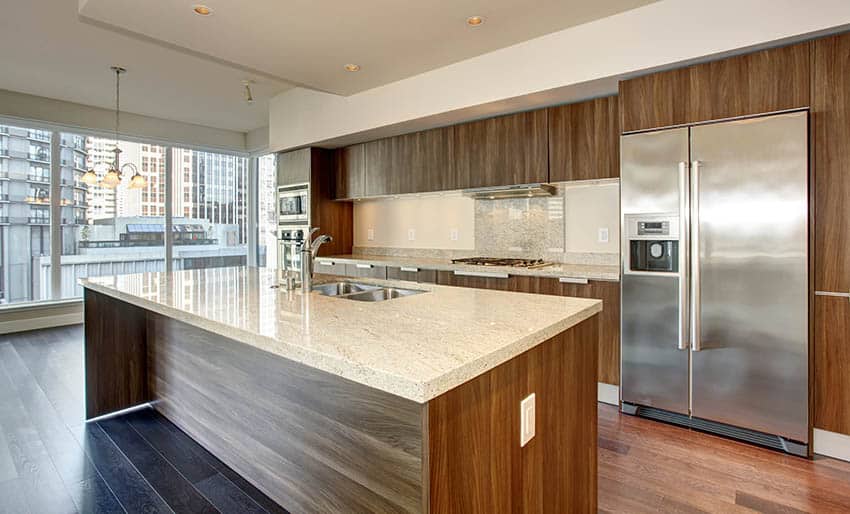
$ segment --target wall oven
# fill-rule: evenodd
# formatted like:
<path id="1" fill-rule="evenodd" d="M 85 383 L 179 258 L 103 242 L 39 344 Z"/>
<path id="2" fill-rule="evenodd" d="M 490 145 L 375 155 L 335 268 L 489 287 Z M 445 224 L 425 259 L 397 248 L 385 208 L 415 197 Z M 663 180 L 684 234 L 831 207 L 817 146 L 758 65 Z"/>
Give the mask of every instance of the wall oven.
<path id="1" fill-rule="evenodd" d="M 279 223 L 285 224 L 298 223 L 309 223 L 309 207 L 310 203 L 309 190 L 309 184 L 298 184 L 294 185 L 282 186 L 278 188 L 278 203 Z"/>

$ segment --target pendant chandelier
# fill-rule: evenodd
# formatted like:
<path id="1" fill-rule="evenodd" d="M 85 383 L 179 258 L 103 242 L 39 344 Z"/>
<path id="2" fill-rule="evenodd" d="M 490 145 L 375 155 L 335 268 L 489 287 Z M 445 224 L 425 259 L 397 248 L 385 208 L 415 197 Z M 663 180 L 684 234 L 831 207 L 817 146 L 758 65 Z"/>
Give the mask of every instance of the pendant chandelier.
<path id="1" fill-rule="evenodd" d="M 120 76 L 126 72 L 125 68 L 113 65 L 110 69 L 115 73 L 116 77 L 115 138 L 114 159 L 112 165 L 103 165 L 99 164 L 88 170 L 81 178 L 82 182 L 90 186 L 99 185 L 106 188 L 113 189 L 120 185 L 122 178 L 122 172 L 127 171 L 133 173 L 128 186 L 129 189 L 140 189 L 146 187 L 146 180 L 139 172 L 135 165 L 131 163 L 127 163 L 120 167 L 120 155 L 121 151 L 119 147 L 120 113 Z M 98 179 L 98 171 L 102 170 L 105 166 L 106 168 L 102 179 Z"/>

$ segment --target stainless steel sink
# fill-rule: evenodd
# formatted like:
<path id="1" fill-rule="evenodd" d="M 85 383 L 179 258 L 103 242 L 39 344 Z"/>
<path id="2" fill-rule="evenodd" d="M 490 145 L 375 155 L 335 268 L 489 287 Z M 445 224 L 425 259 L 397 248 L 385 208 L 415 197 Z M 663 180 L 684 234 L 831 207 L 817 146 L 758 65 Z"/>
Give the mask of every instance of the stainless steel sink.
<path id="1" fill-rule="evenodd" d="M 398 298 L 414 295 L 426 292 L 427 291 L 418 290 L 391 288 L 380 288 L 377 289 L 349 295 L 348 295 L 343 298 L 357 301 L 374 302 L 383 301 Z"/>
<path id="2" fill-rule="evenodd" d="M 325 296 L 338 296 L 351 295 L 349 294 L 379 289 L 379 286 L 347 282 L 332 282 L 313 286 L 313 291 Z"/>

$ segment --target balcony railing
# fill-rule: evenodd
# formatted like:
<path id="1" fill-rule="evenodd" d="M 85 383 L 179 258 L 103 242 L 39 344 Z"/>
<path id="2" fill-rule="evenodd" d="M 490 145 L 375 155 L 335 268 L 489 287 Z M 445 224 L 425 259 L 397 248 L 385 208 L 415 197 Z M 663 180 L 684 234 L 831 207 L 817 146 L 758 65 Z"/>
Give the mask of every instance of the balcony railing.
<path id="1" fill-rule="evenodd" d="M 32 173 L 27 175 L 27 180 L 31 182 L 49 183 L 50 181 L 49 175 L 33 174 Z"/>
<path id="2" fill-rule="evenodd" d="M 50 158 L 48 154 L 36 152 L 37 153 L 30 153 L 29 156 L 29 160 L 31 160 L 43 162 L 49 162 Z"/>
<path id="3" fill-rule="evenodd" d="M 149 247 L 164 246 L 163 240 L 104 240 L 100 241 L 79 241 L 79 248 L 108 248 L 131 247 Z M 210 245 L 214 245 L 218 243 L 218 239 L 198 239 L 190 240 L 174 240 L 174 246 Z"/>
<path id="4" fill-rule="evenodd" d="M 8 157 L 9 155 L 9 150 L 6 148 L 0 148 L 0 156 L 4 157 Z"/>
<path id="5" fill-rule="evenodd" d="M 28 217 L 28 223 L 31 225 L 49 225 L 50 221 L 49 218 L 41 217 Z"/>
<path id="6" fill-rule="evenodd" d="M 28 138 L 34 140 L 49 142 L 51 136 L 49 132 L 40 131 L 34 130 L 30 130 L 28 133 Z"/>
<path id="7" fill-rule="evenodd" d="M 79 225 L 83 225 L 87 224 L 87 222 L 86 218 L 75 218 L 75 224 Z"/>
<path id="8" fill-rule="evenodd" d="M 0 201 L 7 202 L 9 201 L 9 194 L 7 193 L 0 193 Z"/>
<path id="9" fill-rule="evenodd" d="M 0 224 L 9 224 L 10 222 L 9 217 L 7 216 L 0 216 Z"/>

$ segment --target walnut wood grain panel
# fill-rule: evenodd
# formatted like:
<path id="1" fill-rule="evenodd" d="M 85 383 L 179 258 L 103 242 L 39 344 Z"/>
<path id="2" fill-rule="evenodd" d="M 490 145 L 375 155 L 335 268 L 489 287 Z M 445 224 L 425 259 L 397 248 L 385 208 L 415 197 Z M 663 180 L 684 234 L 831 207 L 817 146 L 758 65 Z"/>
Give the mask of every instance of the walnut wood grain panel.
<path id="1" fill-rule="evenodd" d="M 814 41 L 813 90 L 812 124 L 815 144 L 815 288 L 821 291 L 850 292 L 850 196 L 850 93 L 850 33 Z"/>
<path id="2" fill-rule="evenodd" d="M 351 253 L 353 245 L 353 205 L 348 202 L 335 201 L 336 177 L 335 156 L 333 151 L 315 148 L 311 149 L 310 169 L 311 197 L 311 226 L 320 228 L 319 233 L 332 236 L 333 240 L 321 246 L 318 255 L 322 256 L 346 254 Z"/>
<path id="3" fill-rule="evenodd" d="M 625 132 L 681 124 L 691 121 L 688 115 L 688 98 L 690 75 L 686 67 L 647 75 L 620 82 L 618 95 L 621 120 L 621 130 Z"/>
<path id="4" fill-rule="evenodd" d="M 549 108 L 549 178 L 551 182 L 619 177 L 619 127 L 618 100 L 616 95 L 572 104 Z"/>
<path id="5" fill-rule="evenodd" d="M 814 381 L 815 401 L 814 427 L 821 429 L 850 435 L 850 301 L 843 297 L 815 296 L 815 305 Z"/>
<path id="6" fill-rule="evenodd" d="M 336 149 L 334 153 L 335 179 L 335 188 L 333 196 L 336 199 L 351 199 L 363 197 L 365 193 L 365 170 L 366 164 L 365 157 L 366 153 L 364 143 Z"/>
<path id="7" fill-rule="evenodd" d="M 367 196 L 371 196 L 457 189 L 467 186 L 457 180 L 452 153 L 454 127 L 446 127 L 387 138 L 365 144 L 366 156 L 365 190 Z"/>
<path id="8" fill-rule="evenodd" d="M 689 68 L 690 72 L 689 112 L 687 121 L 706 121 L 810 106 L 810 42 L 798 44 L 765 50 L 693 66 Z"/>
<path id="9" fill-rule="evenodd" d="M 488 513 L 499 512 L 532 513 L 596 512 L 596 393 L 597 324 L 591 318 L 515 358 L 429 402 L 430 504 L 433 513 Z M 520 446 L 519 403 L 530 393 L 536 394 L 536 436 L 524 447 Z"/>
<path id="10" fill-rule="evenodd" d="M 85 354 L 86 418 L 89 419 L 150 401 L 147 383 L 146 336 L 146 312 L 134 306 L 84 288 Z"/>
<path id="11" fill-rule="evenodd" d="M 150 388 L 157 409 L 200 443 L 276 501 L 294 512 L 421 512 L 423 508 L 422 446 L 424 406 L 278 357 L 246 345 L 158 315 L 151 315 L 148 333 Z"/>
<path id="12" fill-rule="evenodd" d="M 456 173 L 461 187 L 479 187 L 544 182 L 548 182 L 548 117 L 546 109 L 532 111 L 486 119 L 454 126 L 453 161 L 456 167 Z"/>

